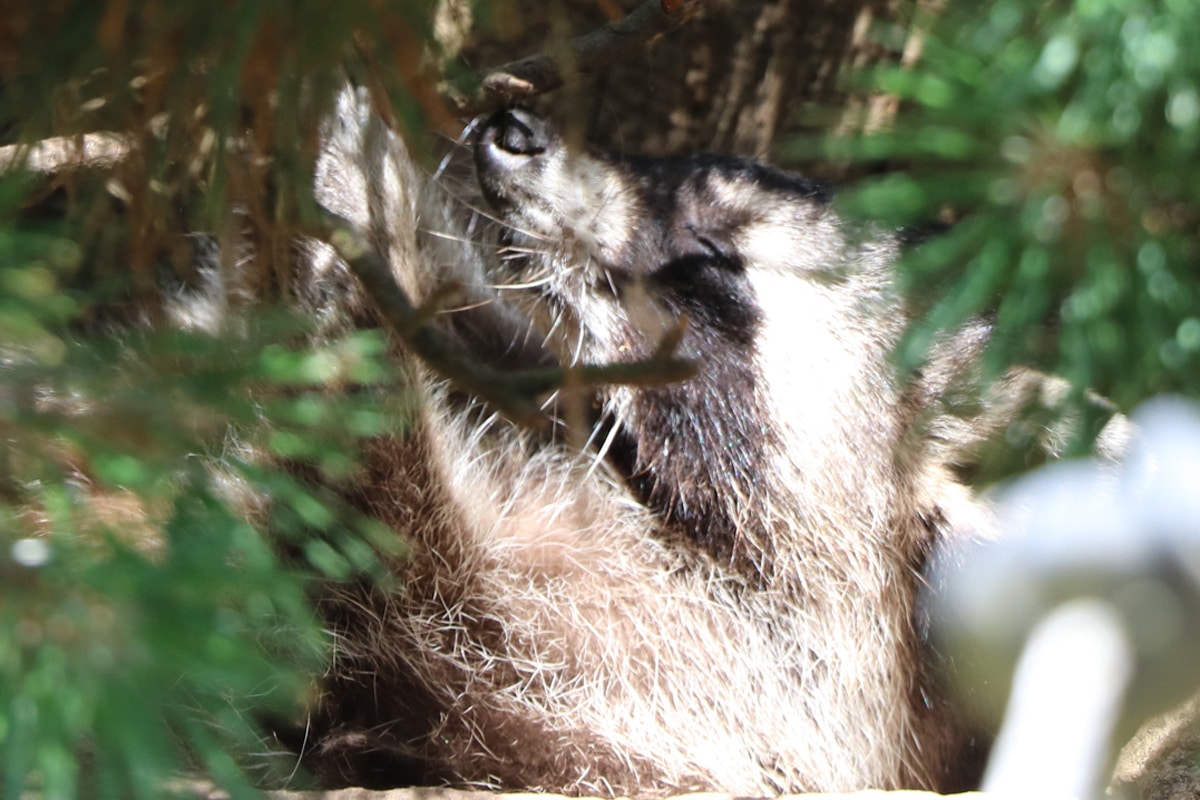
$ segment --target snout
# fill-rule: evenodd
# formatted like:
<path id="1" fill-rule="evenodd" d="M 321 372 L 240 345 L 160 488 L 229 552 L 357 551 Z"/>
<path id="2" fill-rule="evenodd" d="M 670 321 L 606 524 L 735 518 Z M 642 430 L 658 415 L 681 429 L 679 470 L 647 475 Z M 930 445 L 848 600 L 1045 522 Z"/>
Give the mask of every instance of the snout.
<path id="1" fill-rule="evenodd" d="M 542 157 L 558 148 L 558 136 L 544 119 L 524 109 L 504 109 L 493 114 L 480 129 L 475 149 L 475 161 L 480 184 L 486 198 L 495 206 L 502 207 L 512 202 L 516 193 L 536 179 Z"/>

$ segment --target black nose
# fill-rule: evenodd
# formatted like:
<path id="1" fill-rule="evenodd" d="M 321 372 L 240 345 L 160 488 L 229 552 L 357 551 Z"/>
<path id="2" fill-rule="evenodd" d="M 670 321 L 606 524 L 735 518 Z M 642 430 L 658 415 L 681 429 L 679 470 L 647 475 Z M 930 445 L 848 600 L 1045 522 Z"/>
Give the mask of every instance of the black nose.
<path id="1" fill-rule="evenodd" d="M 530 156 L 544 153 L 553 139 L 550 129 L 545 121 L 531 112 L 521 109 L 507 109 L 496 112 L 488 119 L 481 133 L 480 144 L 486 147 L 494 147 L 511 154 Z"/>

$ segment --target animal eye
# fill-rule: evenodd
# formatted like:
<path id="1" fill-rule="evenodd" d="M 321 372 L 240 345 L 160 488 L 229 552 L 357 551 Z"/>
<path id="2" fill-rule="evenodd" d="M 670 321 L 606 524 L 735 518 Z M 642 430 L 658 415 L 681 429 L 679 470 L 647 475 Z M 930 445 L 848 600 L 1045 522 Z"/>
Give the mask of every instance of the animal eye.
<path id="1" fill-rule="evenodd" d="M 705 237 L 698 239 L 705 249 L 704 259 L 715 267 L 732 272 L 739 273 L 743 272 L 743 262 L 734 252 L 720 245 Z"/>
<path id="2" fill-rule="evenodd" d="M 721 259 L 729 259 L 730 257 L 726 252 L 710 239 L 703 235 L 696 235 L 697 242 L 713 257 Z"/>
<path id="3" fill-rule="evenodd" d="M 684 232 L 675 243 L 678 261 L 705 262 L 720 268 L 741 271 L 741 261 L 734 250 L 710 231 L 701 231 L 689 224 Z"/>

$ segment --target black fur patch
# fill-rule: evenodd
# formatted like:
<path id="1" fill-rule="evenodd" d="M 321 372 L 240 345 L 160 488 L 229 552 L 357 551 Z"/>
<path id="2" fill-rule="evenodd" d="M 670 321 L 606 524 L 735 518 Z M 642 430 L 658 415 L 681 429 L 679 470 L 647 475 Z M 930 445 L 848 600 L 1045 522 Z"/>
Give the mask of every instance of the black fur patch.
<path id="1" fill-rule="evenodd" d="M 822 185 L 745 159 L 712 154 L 672 158 L 614 158 L 593 152 L 592 157 L 618 173 L 637 201 L 636 225 L 619 253 L 597 247 L 588 277 L 591 291 L 620 305 L 633 290 L 643 291 L 670 316 L 686 317 L 689 323 L 678 353 L 699 363 L 699 375 L 681 384 L 637 390 L 626 427 L 616 433 L 608 454 L 640 499 L 676 531 L 723 561 L 759 573 L 771 560 L 766 536 L 756 531 L 754 553 L 740 540 L 742 523 L 755 515 L 737 506 L 755 496 L 773 433 L 764 420 L 754 346 L 761 327 L 761 313 L 737 245 L 739 234 L 762 218 L 764 203 L 799 206 L 828 203 L 829 195 Z M 485 195 L 503 214 L 515 202 L 539 203 L 539 195 L 515 197 L 507 187 L 509 161 L 495 158 L 498 151 L 530 156 L 522 171 L 522 193 L 537 183 L 529 178 L 541 165 L 541 156 L 561 144 L 517 112 L 487 123 L 476 158 Z M 630 357 L 646 357 L 657 342 L 632 337 Z M 751 187 L 754 202 L 735 202 L 739 186 Z M 552 302 L 569 303 L 568 296 L 550 298 Z M 563 231 L 566 236 L 587 231 Z"/>
<path id="2" fill-rule="evenodd" d="M 650 294 L 672 314 L 689 317 L 689 327 L 680 349 L 682 355 L 696 360 L 700 371 L 690 382 L 642 391 L 635 396 L 632 429 L 621 432 L 613 457 L 641 499 L 673 528 L 710 552 L 714 557 L 761 579 L 770 568 L 772 553 L 752 550 L 741 538 L 739 526 L 754 516 L 737 506 L 755 496 L 773 434 L 761 407 L 760 378 L 755 369 L 755 343 L 761 324 L 761 313 L 749 281 L 734 239 L 757 209 L 732 208 L 715 198 L 710 180 L 753 184 L 757 193 L 780 193 L 779 203 L 826 203 L 829 197 L 821 185 L 738 158 L 705 155 L 671 159 L 630 159 L 620 163 L 639 192 L 645 212 L 629 270 L 644 277 Z M 769 548 L 769 539 L 759 534 L 756 548 Z"/>
<path id="3" fill-rule="evenodd" d="M 624 175 L 629 185 L 637 194 L 641 213 L 627 251 L 622 254 L 620 263 L 603 265 L 610 270 L 637 275 L 651 274 L 675 262 L 694 257 L 704 257 L 740 269 L 742 265 L 733 239 L 752 219 L 752 214 L 761 209 L 732 207 L 717 196 L 710 182 L 717 179 L 725 184 L 753 186 L 755 196 L 765 203 L 827 205 L 831 196 L 824 185 L 798 176 L 787 174 L 755 162 L 730 156 L 702 154 L 675 158 L 631 158 L 616 160 L 599 155 L 593 156 Z"/>
<path id="4" fill-rule="evenodd" d="M 679 258 L 664 265 L 650 277 L 651 289 L 675 314 L 686 314 L 693 325 L 703 330 L 711 330 L 727 343 L 750 350 L 761 320 L 761 315 L 751 294 L 740 261 L 718 257 L 698 255 Z"/>
<path id="5" fill-rule="evenodd" d="M 674 296 L 682 306 L 692 302 L 707 316 L 691 326 L 680 347 L 681 354 L 698 362 L 700 372 L 691 380 L 670 386 L 644 389 L 635 394 L 632 417 L 616 438 L 609 456 L 643 503 L 660 515 L 670 528 L 708 551 L 717 560 L 762 579 L 761 568 L 771 562 L 771 553 L 749 552 L 740 540 L 735 498 L 753 498 L 772 435 L 758 406 L 759 380 L 754 363 L 753 330 L 757 325 L 757 312 L 742 299 L 718 301 L 695 294 L 690 302 Z M 714 319 L 724 304 L 746 320 Z M 706 283 L 703 279 L 693 282 L 693 291 Z M 716 284 L 699 291 L 717 293 Z"/>

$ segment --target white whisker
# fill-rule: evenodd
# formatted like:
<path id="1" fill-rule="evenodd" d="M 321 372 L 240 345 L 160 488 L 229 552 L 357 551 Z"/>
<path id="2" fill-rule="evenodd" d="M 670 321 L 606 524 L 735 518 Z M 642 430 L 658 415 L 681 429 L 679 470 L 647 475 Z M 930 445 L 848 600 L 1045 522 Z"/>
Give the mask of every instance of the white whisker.
<path id="1" fill-rule="evenodd" d="M 601 446 L 596 452 L 586 473 L 586 477 L 591 478 L 595 472 L 605 460 L 615 441 L 619 431 L 619 424 L 613 422 L 610 426 L 609 432 Z M 591 437 L 589 437 L 589 446 L 591 443 Z"/>
<path id="2" fill-rule="evenodd" d="M 486 287 L 500 291 L 511 290 L 524 290 L 540 288 L 549 284 L 554 277 L 549 275 L 531 281 L 519 283 L 497 284 L 487 284 Z"/>

